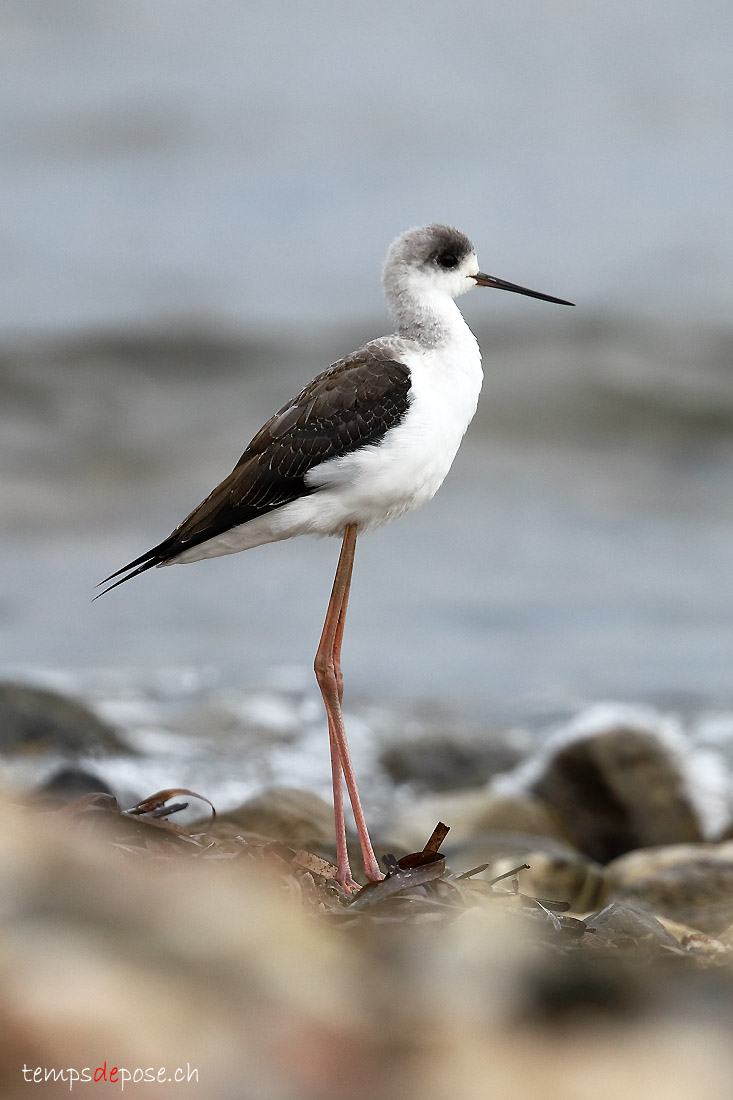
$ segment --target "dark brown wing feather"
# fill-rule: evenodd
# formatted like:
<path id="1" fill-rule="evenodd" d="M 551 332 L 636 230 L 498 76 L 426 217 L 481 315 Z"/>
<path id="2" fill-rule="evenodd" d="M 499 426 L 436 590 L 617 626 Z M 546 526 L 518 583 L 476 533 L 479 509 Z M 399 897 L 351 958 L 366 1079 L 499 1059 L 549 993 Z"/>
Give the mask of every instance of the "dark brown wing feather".
<path id="1" fill-rule="evenodd" d="M 377 346 L 370 346 L 338 362 L 311 381 L 298 395 L 279 410 L 257 433 L 228 477 L 161 543 L 106 579 L 103 583 L 133 569 L 110 589 L 149 568 L 174 558 L 177 554 L 311 492 L 304 479 L 309 470 L 324 461 L 376 443 L 403 419 L 409 404 L 410 370 Z"/>

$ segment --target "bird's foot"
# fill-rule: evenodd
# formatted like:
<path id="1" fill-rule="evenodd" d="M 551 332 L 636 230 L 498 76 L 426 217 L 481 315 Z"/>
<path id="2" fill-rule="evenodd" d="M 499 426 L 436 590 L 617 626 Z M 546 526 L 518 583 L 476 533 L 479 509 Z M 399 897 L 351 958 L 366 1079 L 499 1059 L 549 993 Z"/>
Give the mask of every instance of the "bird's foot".
<path id="1" fill-rule="evenodd" d="M 377 883 L 382 881 L 386 876 L 380 870 L 375 857 L 372 855 L 371 859 L 364 859 L 364 865 L 365 875 L 370 883 Z"/>
<path id="2" fill-rule="evenodd" d="M 355 881 L 351 875 L 350 870 L 347 865 L 346 869 L 342 869 L 337 873 L 336 880 L 342 887 L 346 893 L 350 895 L 361 890 L 360 884 Z"/>

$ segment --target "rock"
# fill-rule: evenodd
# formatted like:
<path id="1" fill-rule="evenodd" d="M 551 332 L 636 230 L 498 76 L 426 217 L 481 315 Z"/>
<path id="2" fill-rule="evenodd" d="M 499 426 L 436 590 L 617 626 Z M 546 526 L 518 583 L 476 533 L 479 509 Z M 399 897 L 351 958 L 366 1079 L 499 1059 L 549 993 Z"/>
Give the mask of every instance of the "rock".
<path id="1" fill-rule="evenodd" d="M 274 787 L 264 791 L 234 810 L 218 816 L 212 830 L 215 834 L 230 833 L 234 825 L 236 831 L 256 834 L 271 840 L 279 841 L 295 849 L 302 849 L 320 856 L 334 864 L 336 857 L 335 827 L 333 806 L 311 791 L 284 787 Z M 348 853 L 354 878 L 359 882 L 364 882 L 361 851 L 355 831 L 347 830 Z M 378 830 L 372 827 L 371 836 L 375 854 L 380 865 L 386 854 L 401 856 L 411 850 L 391 842 L 381 844 Z M 434 828 L 435 821 L 416 847 L 422 850 Z"/>
<path id="2" fill-rule="evenodd" d="M 379 923 L 333 898 L 327 910 L 285 870 L 268 868 L 235 844 L 227 859 L 212 846 L 195 847 L 163 829 L 128 819 L 139 839 L 121 845 L 108 829 L 85 830 L 67 814 L 18 813 L 12 791 L 0 799 L 0 1020 L 0 1078 L 3 1100 L 24 1100 L 35 1067 L 128 1067 L 125 1095 L 144 1097 L 150 1092 L 134 1067 L 185 1067 L 180 1096 L 335 1099 L 349 1081 L 358 1100 L 510 1097 L 514 1100 L 633 1100 L 728 1100 L 733 1067 L 729 1022 L 733 1008 L 733 971 L 672 947 L 648 916 L 621 905 L 595 915 L 608 932 L 550 939 L 551 920 L 534 906 L 514 910 L 483 889 L 484 902 L 456 912 L 437 893 L 432 921 L 415 919 L 406 898 L 400 917 Z M 52 1100 L 74 1094 L 68 1069 L 38 1093 Z"/>
<path id="3" fill-rule="evenodd" d="M 599 912 L 586 918 L 587 927 L 616 946 L 626 948 L 631 947 L 647 950 L 651 948 L 665 948 L 677 951 L 681 950 L 678 940 L 649 912 L 624 903 L 612 902 Z"/>
<path id="4" fill-rule="evenodd" d="M 540 800 L 524 793 L 506 793 L 490 790 L 454 792 L 422 798 L 404 809 L 389 829 L 389 833 L 407 852 L 422 848 L 436 823 L 441 820 L 451 827 L 443 849 L 452 871 L 457 874 L 487 862 L 489 867 L 482 877 L 490 879 L 525 862 L 531 864 L 531 870 L 522 872 L 519 883 L 522 891 L 539 897 L 567 901 L 577 910 L 592 909 L 602 901 L 604 894 L 603 868 L 565 843 L 556 817 Z"/>
<path id="5" fill-rule="evenodd" d="M 450 840 L 452 844 L 465 842 L 469 838 L 495 832 L 509 832 L 554 837 L 562 837 L 558 821 L 549 808 L 538 799 L 524 793 L 500 793 L 490 790 L 452 792 L 441 795 L 427 796 L 417 800 L 402 810 L 389 828 L 389 834 L 411 851 L 422 847 L 437 822 L 441 820 L 450 826 Z"/>
<path id="6" fill-rule="evenodd" d="M 464 846 L 445 845 L 447 862 L 454 874 L 460 874 L 484 863 L 490 864 L 480 877 L 490 880 L 526 863 L 530 868 L 518 873 L 519 890 L 523 893 L 540 899 L 567 902 L 575 912 L 584 912 L 596 908 L 606 897 L 605 869 L 560 841 L 523 834 L 495 832 L 474 838 Z"/>
<path id="7" fill-rule="evenodd" d="M 18 815 L 0 804 L 0 877 L 4 887 L 0 918 L 0 1019 L 0 1079 L 5 1100 L 20 1100 L 24 1089 L 23 1066 L 104 1066 L 108 1076 L 114 1066 L 161 1065 L 184 1068 L 179 1093 L 192 1099 L 205 1083 L 205 1096 L 336 1096 L 343 1087 L 342 1072 L 362 1078 L 379 1059 L 376 1041 L 360 1056 L 358 1025 L 362 1007 L 351 1004 L 367 968 L 349 958 L 357 953 L 324 922 L 320 926 L 261 871 L 246 872 L 228 860 L 187 862 L 185 877 L 177 860 L 131 860 L 110 846 L 104 830 L 86 834 L 60 815 Z M 48 1082 L 40 1092 L 50 1100 L 70 1095 L 69 1073 L 64 1081 Z M 357 1054 L 330 1066 L 334 1035 Z M 121 1027 L 113 1058 L 102 1049 Z M 228 1083 L 245 1074 L 245 1088 L 232 1093 Z M 139 1077 L 123 1093 L 143 1095 Z M 247 1050 L 231 1041 L 236 1030 Z M 309 1078 L 307 1093 L 302 1089 L 304 1072 Z"/>
<path id="8" fill-rule="evenodd" d="M 720 844 L 675 845 L 643 849 L 629 853 L 611 862 L 606 869 L 610 896 L 648 906 L 651 910 L 702 932 L 714 935 L 721 933 L 733 922 L 733 842 Z"/>
<path id="9" fill-rule="evenodd" d="M 232 822 L 240 827 L 243 832 L 250 832 L 300 848 L 311 849 L 334 843 L 334 812 L 332 806 L 312 792 L 295 788 L 280 787 L 269 789 L 250 799 L 238 808 L 220 816 L 222 820 Z"/>
<path id="10" fill-rule="evenodd" d="M 47 806 L 59 806 L 74 800 L 86 794 L 98 792 L 112 794 L 111 788 L 97 776 L 87 770 L 75 767 L 66 767 L 60 769 L 47 779 L 33 794 L 33 802 Z"/>
<path id="11" fill-rule="evenodd" d="M 681 947 L 691 955 L 698 957 L 716 957 L 729 954 L 731 947 L 717 939 L 679 922 L 657 913 L 656 918 L 675 939 Z"/>
<path id="12" fill-rule="evenodd" d="M 453 732 L 443 734 L 434 734 L 390 744 L 380 752 L 379 762 L 395 784 L 408 783 L 417 790 L 436 791 L 454 791 L 482 786 L 492 775 L 514 768 L 522 755 L 509 744 L 493 739 L 471 737 Z"/>
<path id="13" fill-rule="evenodd" d="M 657 715 L 638 708 L 598 707 L 590 709 L 557 737 L 530 783 L 530 790 L 558 815 L 574 847 L 603 864 L 626 852 L 653 845 L 702 841 L 702 826 L 688 790 L 683 741 L 680 734 Z"/>
<path id="14" fill-rule="evenodd" d="M 37 754 L 52 752 L 95 755 L 130 751 L 118 738 L 113 729 L 99 718 L 85 705 L 58 693 L 21 684 L 9 682 L 0 685 L 0 753 Z"/>

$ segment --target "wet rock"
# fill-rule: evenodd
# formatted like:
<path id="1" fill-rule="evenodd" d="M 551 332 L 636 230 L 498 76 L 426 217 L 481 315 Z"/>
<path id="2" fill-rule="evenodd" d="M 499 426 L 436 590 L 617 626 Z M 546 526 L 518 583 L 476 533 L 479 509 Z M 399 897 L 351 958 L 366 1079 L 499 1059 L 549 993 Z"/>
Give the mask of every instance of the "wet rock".
<path id="1" fill-rule="evenodd" d="M 472 790 L 422 797 L 404 808 L 390 826 L 390 834 L 408 850 L 420 849 L 439 819 L 450 826 L 451 843 L 464 842 L 469 838 L 495 832 L 508 832 L 561 838 L 562 834 L 558 819 L 543 802 L 525 793 L 501 793 L 490 790 Z"/>
<path id="2" fill-rule="evenodd" d="M 546 759 L 538 764 L 529 788 L 558 815 L 574 846 L 592 858 L 604 863 L 626 852 L 645 846 L 702 841 L 703 835 L 700 819 L 689 793 L 683 738 L 660 716 L 635 708 L 593 707 L 557 737 L 548 748 Z"/>
<path id="3" fill-rule="evenodd" d="M 702 932 L 717 935 L 725 930 L 733 921 L 733 842 L 718 844 L 676 845 L 644 849 L 626 854 L 610 863 L 606 869 L 610 896 L 648 906 L 653 911 Z"/>
<path id="4" fill-rule="evenodd" d="M 110 726 L 97 717 L 89 708 L 70 698 L 52 691 L 10 682 L 0 684 L 0 753 L 39 754 L 50 752 L 96 755 L 129 751 Z"/>
<path id="5" fill-rule="evenodd" d="M 334 842 L 334 812 L 332 806 L 312 792 L 296 788 L 280 787 L 269 789 L 250 799 L 238 808 L 221 815 L 221 820 L 236 824 L 245 832 L 253 833 L 300 848 L 319 849 Z"/>
<path id="6" fill-rule="evenodd" d="M 456 791 L 463 788 L 475 788 L 485 784 L 492 775 L 509 770 L 518 763 L 522 755 L 509 744 L 484 738 L 469 737 L 455 732 L 433 734 L 391 744 L 380 752 L 379 762 L 393 782 L 410 784 L 415 790 L 436 791 Z"/>

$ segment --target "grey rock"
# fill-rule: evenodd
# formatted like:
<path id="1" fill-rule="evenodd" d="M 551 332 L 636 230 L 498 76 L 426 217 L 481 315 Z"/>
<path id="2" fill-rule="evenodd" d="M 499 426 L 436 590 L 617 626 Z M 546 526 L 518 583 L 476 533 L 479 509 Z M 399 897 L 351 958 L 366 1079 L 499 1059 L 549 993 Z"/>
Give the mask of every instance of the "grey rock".
<path id="1" fill-rule="evenodd" d="M 90 755 L 98 755 L 130 751 L 119 739 L 113 728 L 96 716 L 93 711 L 81 703 L 56 692 L 11 682 L 0 684 L 0 753 L 39 754 L 50 752 Z"/>
<path id="2" fill-rule="evenodd" d="M 33 802 L 47 806 L 60 806 L 87 794 L 98 793 L 113 794 L 111 788 L 97 776 L 87 770 L 76 767 L 64 767 L 53 773 L 33 794 Z"/>
<path id="3" fill-rule="evenodd" d="M 560 743 L 530 787 L 559 817 L 574 847 L 603 864 L 624 853 L 644 846 L 702 841 L 703 837 L 701 824 L 688 792 L 684 765 L 681 755 L 673 749 L 659 727 L 629 720 L 613 722 L 589 735 Z"/>
<path id="4" fill-rule="evenodd" d="M 455 790 L 480 787 L 493 775 L 514 768 L 522 755 L 509 745 L 495 739 L 471 737 L 454 731 L 396 742 L 383 749 L 379 758 L 381 766 L 395 783 L 408 783 L 417 790 L 430 791 Z"/>

